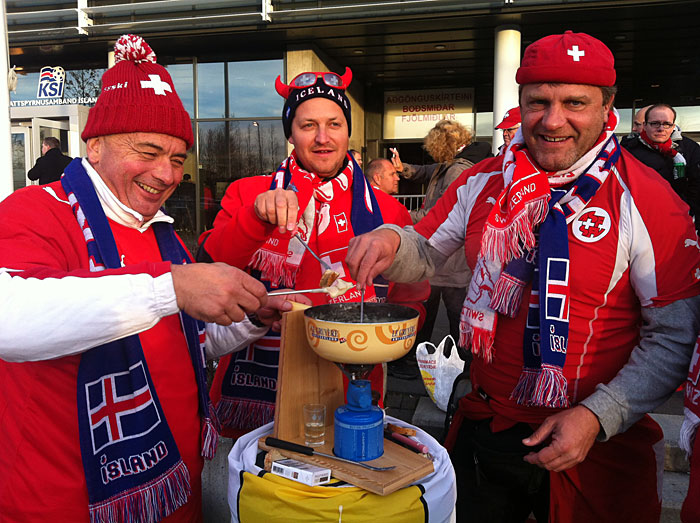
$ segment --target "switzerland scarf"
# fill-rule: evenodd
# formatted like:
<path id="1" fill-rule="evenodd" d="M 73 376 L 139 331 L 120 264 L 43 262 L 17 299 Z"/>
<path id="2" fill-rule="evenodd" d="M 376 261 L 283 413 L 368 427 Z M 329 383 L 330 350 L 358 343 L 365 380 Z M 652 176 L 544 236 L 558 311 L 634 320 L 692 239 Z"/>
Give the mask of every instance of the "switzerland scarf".
<path id="1" fill-rule="evenodd" d="M 567 387 L 563 372 L 568 342 L 569 305 L 570 301 L 568 233 L 567 226 L 587 204 L 607 177 L 621 153 L 614 132 L 619 118 L 616 110 L 612 109 L 606 126 L 594 146 L 567 171 L 551 173 L 540 170 L 528 153 L 520 129 L 505 154 L 503 166 L 504 188 L 487 219 L 482 238 L 480 252 L 462 312 L 460 344 L 490 362 L 494 353 L 494 340 L 498 313 L 514 317 L 518 312 L 526 284 L 533 282 L 523 343 L 524 367 L 519 381 L 511 396 L 517 403 L 534 406 L 568 407 Z"/>
<path id="2" fill-rule="evenodd" d="M 350 239 L 356 235 L 371 231 L 383 223 L 381 213 L 376 198 L 363 173 L 350 154 L 347 155 L 347 164 L 339 174 L 330 179 L 321 178 L 299 166 L 295 150 L 272 176 L 270 189 L 283 188 L 295 191 L 299 202 L 299 208 L 304 210 L 298 221 L 298 234 L 305 241 L 313 244 L 317 253 L 322 256 L 326 253 L 328 264 L 339 272 L 342 265 L 344 279 L 349 279 L 349 270 L 344 261 Z M 224 427 L 249 431 L 273 419 L 275 404 L 280 341 L 279 334 L 269 331 L 267 335 L 244 350 L 231 355 L 222 381 L 221 400 L 216 404 L 218 418 Z M 264 245 L 253 255 L 249 267 L 254 275 L 270 289 L 280 286 L 294 289 L 298 271 L 318 270 L 319 265 L 297 239 L 276 229 Z M 365 301 L 381 301 L 386 299 L 388 285 L 366 289 Z M 341 198 L 342 193 L 351 193 L 351 198 Z M 350 205 L 345 208 L 341 201 L 351 201 Z M 319 282 L 324 269 L 320 269 L 318 276 Z"/>
<path id="3" fill-rule="evenodd" d="M 685 166 L 687 161 L 677 148 L 679 145 L 670 138 L 666 142 L 658 143 L 651 141 L 643 128 L 640 136 L 640 141 L 647 147 L 660 153 L 664 156 L 671 158 L 674 164 L 674 180 L 683 177 L 682 172 L 683 168 L 680 169 L 676 166 Z"/>
<path id="4" fill-rule="evenodd" d="M 153 385 L 138 334 L 93 348 L 82 354 L 77 377 L 78 420 L 81 452 L 88 493 L 91 522 L 129 521 L 143 523 L 160 521 L 186 503 L 191 492 L 189 472 L 181 458 Z M 91 272 L 121 267 L 120 257 L 109 224 L 93 186 L 79 159 L 75 159 L 66 169 L 61 181 L 87 245 Z M 180 316 L 198 386 L 200 411 L 203 419 L 202 438 L 202 455 L 210 459 L 214 454 L 217 438 L 210 413 L 204 366 L 204 325 L 182 312 Z M 178 264 L 190 262 L 189 256 L 176 237 L 170 224 L 154 223 L 153 228 L 163 259 Z"/>

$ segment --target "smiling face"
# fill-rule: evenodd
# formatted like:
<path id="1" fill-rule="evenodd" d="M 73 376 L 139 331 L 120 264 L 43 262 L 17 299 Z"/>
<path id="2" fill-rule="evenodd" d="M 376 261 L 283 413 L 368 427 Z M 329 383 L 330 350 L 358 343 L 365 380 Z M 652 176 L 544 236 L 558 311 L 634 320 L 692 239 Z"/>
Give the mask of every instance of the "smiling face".
<path id="1" fill-rule="evenodd" d="M 522 131 L 525 142 L 531 155 L 542 169 L 555 172 L 568 169 L 594 145 L 608 120 L 608 113 L 614 99 L 612 97 L 607 105 L 603 105 L 603 96 L 600 88 L 596 86 L 576 84 L 528 84 L 523 86 L 521 96 Z"/>
<path id="2" fill-rule="evenodd" d="M 104 136 L 89 139 L 87 143 L 87 156 L 89 161 L 118 200 L 126 206 L 142 215 L 146 221 L 151 219 L 177 187 L 183 176 L 183 165 L 186 158 L 186 144 L 184 140 L 164 134 L 139 132 Z"/>
<path id="3" fill-rule="evenodd" d="M 289 142 L 295 146 L 296 154 L 303 167 L 321 177 L 330 177 L 335 175 L 345 163 L 349 140 L 349 133 L 346 119 L 339 105 L 328 99 L 318 97 L 304 102 L 298 106 L 291 127 Z"/>

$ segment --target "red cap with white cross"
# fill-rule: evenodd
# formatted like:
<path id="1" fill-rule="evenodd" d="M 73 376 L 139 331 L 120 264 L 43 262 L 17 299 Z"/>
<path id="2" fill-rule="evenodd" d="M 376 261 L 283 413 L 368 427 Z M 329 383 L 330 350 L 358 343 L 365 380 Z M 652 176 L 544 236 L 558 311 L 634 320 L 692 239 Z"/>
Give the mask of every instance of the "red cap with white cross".
<path id="1" fill-rule="evenodd" d="M 516 74 L 516 80 L 518 84 L 544 83 L 560 83 L 585 84 L 599 86 L 614 86 L 616 78 L 616 73 L 614 67 L 614 58 L 609 48 L 601 41 L 585 33 L 575 33 L 567 31 L 563 34 L 546 36 L 528 46 L 525 51 L 521 64 Z"/>

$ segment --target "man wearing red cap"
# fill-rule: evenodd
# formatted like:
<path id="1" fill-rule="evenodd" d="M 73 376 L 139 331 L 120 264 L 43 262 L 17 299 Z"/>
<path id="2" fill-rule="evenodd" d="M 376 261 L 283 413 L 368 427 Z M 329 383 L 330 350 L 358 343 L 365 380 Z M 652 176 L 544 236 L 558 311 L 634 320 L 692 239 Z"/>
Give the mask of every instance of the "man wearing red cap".
<path id="1" fill-rule="evenodd" d="M 515 107 L 508 110 L 505 114 L 503 120 L 494 129 L 502 129 L 504 144 L 499 147 L 499 155 L 504 154 L 506 149 L 507 149 L 521 124 L 521 116 L 519 107 Z"/>
<path id="2" fill-rule="evenodd" d="M 317 289 L 328 265 L 341 279 L 350 280 L 344 259 L 348 243 L 353 236 L 371 230 L 384 223 L 407 225 L 411 223 L 407 210 L 392 197 L 379 190 L 373 190 L 348 150 L 351 122 L 350 102 L 345 91 L 351 82 L 351 70 L 347 69 L 343 76 L 328 72 L 310 72 L 297 75 L 288 86 L 277 77 L 276 89 L 285 99 L 282 116 L 285 135 L 295 149 L 271 176 L 260 176 L 241 179 L 231 184 L 226 192 L 212 230 L 205 232 L 200 239 L 200 259 L 211 259 L 247 269 L 270 289 L 282 286 L 298 289 Z M 212 394 L 225 434 L 235 436 L 272 421 L 274 413 L 280 335 L 269 335 L 247 349 L 221 361 L 212 386 Z M 386 279 L 367 285 L 364 300 L 372 301 L 408 302 L 421 310 L 420 301 L 427 296 L 428 286 L 387 285 Z M 353 289 L 343 295 L 334 297 L 319 293 L 309 295 L 314 305 L 361 301 L 361 292 Z M 382 370 L 378 365 L 371 377 L 374 391 L 382 391 Z M 323 266 L 309 253 L 297 236 L 323 259 Z"/>
<path id="3" fill-rule="evenodd" d="M 352 240 L 346 261 L 360 285 L 377 274 L 409 280 L 427 277 L 451 253 L 462 248 L 474 272 L 462 312 L 460 343 L 475 355 L 471 368 L 472 391 L 461 400 L 446 443 L 451 448 L 458 481 L 458 517 L 460 521 L 525 521 L 532 511 L 538 521 L 575 522 L 658 522 L 661 508 L 657 471 L 662 469 L 662 431 L 646 414 L 666 399 L 682 382 L 700 323 L 700 260 L 694 229 L 683 202 L 665 187 L 663 179 L 621 149 L 614 134 L 619 115 L 613 107 L 615 75 L 613 54 L 602 42 L 586 34 L 568 32 L 543 38 L 527 47 L 518 73 L 522 126 L 504 155 L 475 166 L 460 177 L 414 231 L 385 227 Z"/>
<path id="4" fill-rule="evenodd" d="M 223 264 L 195 264 L 172 229 L 172 219 L 159 210 L 183 177 L 183 163 L 193 142 L 192 126 L 166 70 L 155 62 L 155 54 L 140 37 L 125 34 L 115 44 L 116 65 L 103 74 L 101 94 L 89 114 L 82 137 L 87 143 L 87 157 L 69 163 L 60 182 L 18 190 L 0 203 L 0 275 L 4 281 L 3 305 L 8 307 L 0 333 L 0 513 L 1 521 L 141 522 L 201 520 L 201 474 L 204 457 L 212 457 L 217 439 L 207 393 L 204 361 L 242 347 L 268 330 L 244 320 L 246 311 L 268 324 L 280 316 L 263 305 L 283 306 L 267 299 L 264 286 L 243 272 Z"/>

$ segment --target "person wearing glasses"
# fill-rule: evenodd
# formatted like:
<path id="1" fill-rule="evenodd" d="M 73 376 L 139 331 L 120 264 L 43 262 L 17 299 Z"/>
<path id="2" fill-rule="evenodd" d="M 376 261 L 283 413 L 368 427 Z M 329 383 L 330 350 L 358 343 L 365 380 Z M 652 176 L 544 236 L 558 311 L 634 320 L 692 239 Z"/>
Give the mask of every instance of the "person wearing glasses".
<path id="1" fill-rule="evenodd" d="M 670 184 L 673 189 L 689 206 L 691 215 L 695 217 L 696 223 L 696 228 L 700 227 L 700 146 L 690 138 L 680 135 L 675 124 L 676 112 L 669 104 L 660 103 L 652 106 L 646 112 L 641 132 L 638 136 L 631 139 L 622 141 L 622 145 L 641 162 L 655 170 Z"/>
<path id="2" fill-rule="evenodd" d="M 317 289 L 328 266 L 347 282 L 351 280 L 344 260 L 351 237 L 387 223 L 403 226 L 412 223 L 408 211 L 394 198 L 380 191 L 374 191 L 348 150 L 351 127 L 351 104 L 346 92 L 353 76 L 349 67 L 342 76 L 331 72 L 309 72 L 298 75 L 287 86 L 277 77 L 276 90 L 286 100 L 281 114 L 284 133 L 294 149 L 271 176 L 248 177 L 234 182 L 228 187 L 212 229 L 202 234 L 198 259 L 222 262 L 247 270 L 271 289 L 283 286 L 296 289 Z M 280 340 L 279 335 L 270 334 L 238 355 L 220 362 L 212 388 L 212 394 L 225 435 L 237 436 L 273 420 Z M 392 285 L 383 280 L 365 288 L 364 301 L 408 302 L 420 311 L 428 290 L 427 282 L 419 286 Z M 314 305 L 360 301 L 361 293 L 353 288 L 344 295 L 332 298 L 323 293 L 307 294 Z M 377 366 L 370 379 L 373 391 L 383 392 L 383 375 L 381 366 Z M 302 240 L 323 260 L 322 264 L 306 250 Z"/>
<path id="3" fill-rule="evenodd" d="M 579 523 L 628 521 L 658 523 L 661 510 L 656 472 L 664 460 L 655 451 L 663 441 L 662 429 L 646 414 L 665 401 L 685 379 L 700 324 L 700 257 L 695 229 L 683 203 L 659 176 L 619 146 L 615 133 L 620 114 L 613 108 L 616 74 L 613 55 L 604 43 L 588 34 L 569 32 L 545 37 L 527 46 L 517 73 L 522 124 L 505 155 L 483 161 L 462 174 L 414 229 L 385 226 L 352 240 L 346 261 L 360 286 L 378 274 L 404 282 L 428 277 L 455 251 L 464 252 L 473 274 L 462 311 L 460 344 L 474 353 L 471 369 L 472 391 L 461 399 L 445 444 L 450 451 L 458 480 L 457 521 L 525 522 L 532 511 L 538 522 Z"/>

